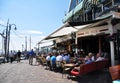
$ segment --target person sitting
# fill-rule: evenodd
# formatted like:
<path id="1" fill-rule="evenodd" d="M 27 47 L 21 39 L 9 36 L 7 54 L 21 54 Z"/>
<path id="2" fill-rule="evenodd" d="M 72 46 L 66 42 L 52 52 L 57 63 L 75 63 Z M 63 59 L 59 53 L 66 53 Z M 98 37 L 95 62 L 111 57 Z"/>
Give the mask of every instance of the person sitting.
<path id="1" fill-rule="evenodd" d="M 93 53 L 91 52 L 89 53 L 88 54 L 88 55 L 92 61 L 95 61 L 95 58 Z"/>
<path id="2" fill-rule="evenodd" d="M 52 53 L 50 60 L 51 61 L 51 65 L 50 70 L 56 70 L 56 57 L 54 53 Z"/>
<path id="3" fill-rule="evenodd" d="M 83 63 L 81 64 L 89 64 L 93 62 L 90 58 L 90 56 L 86 56 Z M 78 67 L 74 67 L 74 69 L 79 70 L 80 68 L 81 63 Z"/>
<path id="4" fill-rule="evenodd" d="M 66 63 L 70 63 L 70 55 L 66 52 L 65 51 L 63 58 L 64 61 L 66 61 Z"/>
<path id="5" fill-rule="evenodd" d="M 95 62 L 96 61 L 99 61 L 104 59 L 105 58 L 101 57 L 100 53 L 97 53 L 96 58 Z"/>
<path id="6" fill-rule="evenodd" d="M 61 64 L 63 60 L 63 58 L 61 54 L 58 54 L 57 58 L 56 56 L 56 67 L 59 72 L 62 72 L 62 65 Z"/>
<path id="7" fill-rule="evenodd" d="M 49 53 L 46 57 L 47 65 L 50 69 L 50 59 L 51 53 Z"/>

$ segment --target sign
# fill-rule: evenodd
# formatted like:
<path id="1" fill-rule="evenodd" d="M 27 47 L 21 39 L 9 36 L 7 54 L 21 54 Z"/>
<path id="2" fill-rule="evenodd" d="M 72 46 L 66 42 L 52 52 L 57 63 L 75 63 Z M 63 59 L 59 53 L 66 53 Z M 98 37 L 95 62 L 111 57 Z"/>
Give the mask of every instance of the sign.
<path id="1" fill-rule="evenodd" d="M 88 36 L 100 34 L 105 33 L 109 33 L 108 25 L 104 25 L 106 26 L 95 27 L 91 28 L 80 29 L 82 30 L 78 31 L 77 36 L 78 37 Z"/>

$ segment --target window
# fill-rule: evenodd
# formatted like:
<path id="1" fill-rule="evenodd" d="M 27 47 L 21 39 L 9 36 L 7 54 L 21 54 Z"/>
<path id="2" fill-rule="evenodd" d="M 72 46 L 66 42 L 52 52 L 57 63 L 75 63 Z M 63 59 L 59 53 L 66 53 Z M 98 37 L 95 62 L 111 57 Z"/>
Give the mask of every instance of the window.
<path id="1" fill-rule="evenodd" d="M 76 7 L 79 3 L 83 1 L 84 0 L 71 0 L 70 7 L 69 8 L 69 12 Z"/>
<path id="2" fill-rule="evenodd" d="M 120 1 L 118 0 L 114 0 L 114 4 L 116 5 L 120 5 Z"/>
<path id="3" fill-rule="evenodd" d="M 78 1 L 74 0 L 71 0 L 69 11 L 69 12 L 76 7 L 76 2 Z"/>
<path id="4" fill-rule="evenodd" d="M 78 0 L 77 3 L 80 4 L 78 3 L 82 2 L 82 0 Z"/>

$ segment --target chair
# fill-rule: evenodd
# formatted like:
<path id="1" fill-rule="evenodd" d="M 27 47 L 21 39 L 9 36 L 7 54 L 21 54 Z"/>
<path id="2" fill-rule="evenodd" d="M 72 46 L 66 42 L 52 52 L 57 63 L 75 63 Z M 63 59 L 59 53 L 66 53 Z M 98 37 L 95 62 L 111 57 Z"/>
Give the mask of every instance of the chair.
<path id="1" fill-rule="evenodd" d="M 56 70 L 59 72 L 63 71 L 62 70 L 62 65 L 61 61 L 56 61 Z"/>
<path id="2" fill-rule="evenodd" d="M 69 78 L 71 74 L 70 71 L 74 68 L 75 64 L 64 64 L 63 68 L 62 77 L 63 78 L 64 73 L 66 77 L 66 74 L 68 74 L 67 78 Z"/>
<path id="3" fill-rule="evenodd" d="M 120 65 L 115 65 L 117 66 L 113 66 L 109 67 L 109 71 L 113 81 L 116 80 L 120 80 Z"/>
<path id="4" fill-rule="evenodd" d="M 39 56 L 36 56 L 36 59 L 39 65 L 43 65 L 42 64 L 41 58 L 43 57 Z"/>
<path id="5" fill-rule="evenodd" d="M 62 77 L 63 79 L 63 74 L 67 73 L 69 69 L 70 68 L 66 68 L 64 65 L 66 64 L 66 61 L 64 59 L 61 63 L 62 71 Z"/>
<path id="6" fill-rule="evenodd" d="M 47 66 L 47 62 L 45 57 L 43 57 L 41 58 L 42 66 Z"/>

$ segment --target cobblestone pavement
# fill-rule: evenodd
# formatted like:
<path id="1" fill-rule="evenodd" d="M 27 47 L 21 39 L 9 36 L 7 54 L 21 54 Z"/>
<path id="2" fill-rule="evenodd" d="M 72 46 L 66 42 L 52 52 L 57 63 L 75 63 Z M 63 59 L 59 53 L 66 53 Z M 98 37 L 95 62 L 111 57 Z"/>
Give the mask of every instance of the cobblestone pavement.
<path id="1" fill-rule="evenodd" d="M 36 64 L 34 60 L 33 66 L 28 64 L 28 61 L 27 60 L 23 60 L 19 63 L 16 62 L 16 61 L 11 64 L 11 63 L 0 64 L 0 83 L 77 83 L 77 81 L 71 80 L 66 78 L 65 75 L 62 79 L 62 75 L 61 73 L 57 73 L 52 71 L 46 70 L 45 69 L 43 66 L 39 65 L 40 66 L 36 65 L 34 64 Z"/>

